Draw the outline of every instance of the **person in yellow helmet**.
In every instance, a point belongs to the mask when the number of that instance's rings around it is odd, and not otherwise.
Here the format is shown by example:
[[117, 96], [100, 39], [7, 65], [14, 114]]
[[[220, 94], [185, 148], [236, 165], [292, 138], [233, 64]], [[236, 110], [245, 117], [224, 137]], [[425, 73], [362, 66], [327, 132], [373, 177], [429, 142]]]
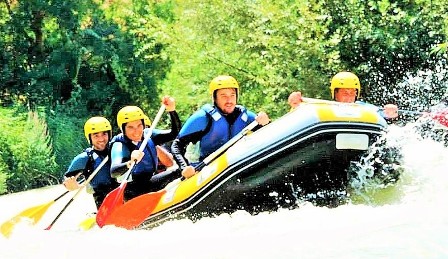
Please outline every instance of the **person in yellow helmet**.
[[191, 177], [196, 173], [194, 168], [185, 157], [186, 148], [189, 143], [195, 143], [200, 142], [200, 154], [199, 161], [201, 161], [216, 150], [223, 145], [253, 121], [256, 120], [259, 124], [255, 130], [269, 123], [269, 117], [264, 111], [257, 114], [248, 110], [243, 106], [237, 105], [238, 95], [240, 94], [239, 85], [234, 77], [227, 75], [221, 75], [214, 78], [209, 85], [209, 91], [212, 97], [213, 105], [207, 104], [202, 107], [188, 118], [171, 147], [171, 151], [182, 172], [182, 175], [187, 178]]
[[[359, 78], [353, 73], [345, 71], [338, 73], [332, 78], [330, 88], [331, 93], [332, 97], [335, 101], [349, 103], [357, 103], [366, 104], [356, 100], [360, 97], [361, 91], [361, 86]], [[393, 104], [387, 104], [378, 112], [387, 119], [392, 119], [398, 117], [398, 107]]]
[[378, 110], [380, 115], [387, 119], [392, 119], [398, 117], [398, 107], [393, 104], [388, 104], [379, 110], [376, 106], [359, 101], [358, 100], [361, 94], [361, 86], [359, 78], [355, 74], [351, 72], [344, 71], [338, 73], [332, 77], [330, 86], [330, 90], [332, 99], [338, 102], [347, 103], [357, 103], [367, 105], [369, 105]]
[[132, 172], [132, 181], [128, 183], [124, 195], [124, 199], [128, 200], [145, 193], [162, 189], [166, 184], [180, 176], [180, 172], [176, 171], [168, 171], [156, 174], [158, 165], [158, 152], [156, 146], [173, 140], [178, 133], [181, 127], [181, 123], [175, 108], [175, 100], [169, 96], [162, 97], [162, 102], [166, 107], [171, 119], [171, 130], [162, 130], [154, 129], [151, 133], [150, 138], [142, 152], [139, 150], [140, 146], [149, 130], [145, 126], [145, 119], [149, 120], [143, 111], [137, 106], [127, 106], [122, 108], [117, 114], [117, 123], [121, 133], [113, 137], [111, 141], [111, 165], [110, 172], [113, 177], [119, 177], [129, 169], [133, 161], [137, 162]]
[[[85, 137], [91, 146], [75, 157], [72, 161], [68, 169], [64, 175], [64, 186], [69, 190], [74, 190], [81, 187], [77, 180], [78, 177], [82, 175], [87, 179], [109, 153], [109, 141], [112, 135], [112, 128], [110, 123], [105, 117], [92, 117], [85, 122], [84, 129]], [[107, 194], [118, 186], [117, 182], [110, 174], [110, 159], [98, 172], [91, 181], [90, 184], [93, 189], [93, 195], [97, 209], [99, 208]]]

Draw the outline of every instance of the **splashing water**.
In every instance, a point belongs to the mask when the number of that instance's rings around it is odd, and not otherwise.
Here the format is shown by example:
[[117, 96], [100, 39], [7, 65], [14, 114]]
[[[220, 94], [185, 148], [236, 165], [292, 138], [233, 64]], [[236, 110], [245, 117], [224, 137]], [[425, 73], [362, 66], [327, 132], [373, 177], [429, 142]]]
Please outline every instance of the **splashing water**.
[[[439, 258], [448, 256], [448, 203], [446, 199], [448, 192], [448, 149], [441, 143], [428, 139], [423, 139], [410, 127], [392, 127], [387, 134], [388, 138], [400, 142], [404, 169], [397, 183], [375, 190], [364, 188], [363, 195], [354, 193], [351, 198], [352, 202], [335, 208], [317, 207], [306, 203], [293, 210], [282, 210], [272, 213], [263, 213], [253, 216], [243, 211], [211, 218], [204, 218], [194, 223], [188, 220], [171, 221], [151, 230], [130, 231], [112, 227], [82, 231], [76, 230], [76, 225], [85, 213], [94, 208], [93, 202], [89, 196], [79, 197], [51, 231], [42, 230], [46, 223], [39, 224], [35, 227], [20, 225], [8, 240], [0, 236], [0, 258], [73, 258], [86, 257], [123, 258], [127, 257], [146, 258], [245, 258], [249, 257], [270, 258], [274, 257], [289, 258], [295, 257], [308, 258], [332, 257], [337, 258], [359, 258], [396, 257], [419, 258], [424, 257]], [[26, 203], [34, 204], [28, 198], [45, 196], [50, 199], [62, 190], [58, 187], [0, 197], [0, 203], [3, 207], [1, 220], [10, 217], [6, 212], [12, 213], [26, 207]]]
[[[391, 126], [385, 136], [388, 146], [400, 150], [400, 162], [394, 169], [399, 169], [400, 175], [396, 179], [385, 171], [383, 181], [373, 180], [373, 163], [382, 163], [376, 155], [382, 146], [374, 146], [371, 153], [354, 165], [356, 176], [351, 182], [349, 203], [333, 208], [314, 206], [310, 203], [300, 204], [299, 208], [291, 210], [284, 209], [271, 213], [265, 212], [254, 216], [241, 210], [231, 214], [223, 214], [214, 218], [203, 218], [194, 223], [187, 219], [168, 222], [151, 230], [130, 231], [113, 227], [83, 231], [78, 230], [78, 225], [95, 207], [92, 199], [88, 194], [80, 195], [50, 231], [43, 230], [59, 211], [66, 201], [60, 201], [61, 206], [53, 205], [38, 225], [30, 226], [25, 223], [17, 226], [9, 239], [0, 236], [0, 258], [194, 258], [379, 258], [448, 258], [448, 149], [442, 141], [436, 141], [420, 132], [419, 121], [401, 126]], [[51, 200], [64, 191], [62, 186], [59, 186], [15, 194], [0, 196], [0, 223], [27, 207]], [[408, 84], [419, 81], [408, 79]]]

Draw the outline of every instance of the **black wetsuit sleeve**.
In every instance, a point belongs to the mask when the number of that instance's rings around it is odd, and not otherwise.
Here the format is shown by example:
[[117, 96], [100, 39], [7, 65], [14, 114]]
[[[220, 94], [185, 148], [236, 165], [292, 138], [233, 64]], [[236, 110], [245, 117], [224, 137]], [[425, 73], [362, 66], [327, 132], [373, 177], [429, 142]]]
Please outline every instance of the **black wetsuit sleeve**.
[[187, 145], [191, 142], [192, 143], [197, 143], [205, 134], [205, 132], [201, 131], [200, 131], [174, 140], [171, 146], [171, 153], [172, 153], [175, 160], [181, 169], [182, 169], [189, 165], [189, 161], [185, 158], [184, 153], [185, 155]]
[[152, 137], [152, 139], [155, 145], [161, 145], [167, 142], [174, 140], [178, 134], [181, 128], [181, 122], [178, 115], [176, 111], [171, 111], [169, 113], [171, 121], [171, 130], [163, 131], [163, 132]]
[[157, 191], [164, 188], [167, 184], [181, 177], [181, 172], [178, 168], [174, 170], [169, 170], [156, 174], [155, 175], [151, 177], [150, 182], [154, 189], [153, 191]]
[[80, 173], [84, 173], [84, 170], [81, 169], [81, 170], [72, 171], [64, 173], [64, 177], [68, 178], [74, 176], [78, 175]]
[[121, 162], [123, 163], [116, 164], [110, 168], [111, 176], [112, 177], [116, 178], [120, 176], [125, 173], [128, 169], [127, 164], [126, 162]]
[[89, 158], [85, 152], [83, 152], [75, 157], [70, 164], [67, 170], [64, 174], [65, 177], [70, 177], [78, 175], [80, 173], [85, 173], [85, 170], [88, 163]]

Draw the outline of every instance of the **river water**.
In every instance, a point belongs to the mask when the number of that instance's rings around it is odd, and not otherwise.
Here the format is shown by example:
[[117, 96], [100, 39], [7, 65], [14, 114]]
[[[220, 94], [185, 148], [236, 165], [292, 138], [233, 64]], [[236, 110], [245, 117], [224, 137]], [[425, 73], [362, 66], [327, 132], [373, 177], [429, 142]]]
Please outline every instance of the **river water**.
[[[0, 235], [0, 258], [194, 258], [448, 258], [448, 149], [440, 143], [427, 139], [422, 139], [414, 133], [411, 126], [391, 126], [388, 137], [401, 141], [404, 171], [396, 184], [387, 188], [353, 192], [350, 203], [335, 208], [319, 207], [304, 203], [298, 209], [259, 214], [253, 217], [242, 210], [230, 215], [226, 214], [213, 218], [204, 218], [195, 223], [188, 220], [171, 221], [151, 230], [138, 230], [130, 231], [113, 227], [83, 231], [78, 229], [78, 225], [94, 207], [93, 199], [86, 193], [80, 194], [50, 231], [43, 230], [66, 203], [71, 194], [52, 205], [41, 221], [35, 227], [25, 223], [17, 225], [9, 240]], [[63, 186], [53, 187], [0, 196], [0, 223], [26, 208], [48, 202], [64, 192]]]

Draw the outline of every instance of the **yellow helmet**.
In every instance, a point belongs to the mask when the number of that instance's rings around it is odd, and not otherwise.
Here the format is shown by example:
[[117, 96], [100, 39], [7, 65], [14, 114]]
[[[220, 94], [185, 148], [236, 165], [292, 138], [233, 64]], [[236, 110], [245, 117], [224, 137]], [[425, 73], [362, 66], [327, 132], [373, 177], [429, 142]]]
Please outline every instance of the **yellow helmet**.
[[357, 95], [358, 99], [360, 97], [361, 87], [359, 79], [356, 75], [350, 72], [338, 72], [331, 80], [331, 84], [330, 88], [332, 99], [334, 99], [335, 93], [335, 89], [340, 88], [348, 88], [357, 89]]
[[109, 139], [112, 135], [112, 128], [110, 123], [106, 118], [102, 117], [92, 117], [85, 122], [84, 129], [85, 136], [89, 144], [91, 144], [90, 134], [101, 132], [107, 132], [109, 135]]
[[147, 115], [144, 115], [144, 119], [145, 127], [150, 127], [151, 125], [151, 121]]
[[146, 115], [143, 112], [139, 107], [135, 106], [126, 106], [119, 110], [117, 114], [117, 122], [118, 126], [122, 132], [124, 132], [123, 127], [122, 129], [123, 124], [133, 121], [140, 120], [144, 120]]
[[212, 96], [216, 90], [221, 89], [228, 88], [232, 88], [236, 89], [237, 95], [239, 91], [239, 85], [235, 78], [231, 77], [233, 76], [223, 75], [221, 75], [216, 77], [210, 82], [209, 87], [209, 91]]

